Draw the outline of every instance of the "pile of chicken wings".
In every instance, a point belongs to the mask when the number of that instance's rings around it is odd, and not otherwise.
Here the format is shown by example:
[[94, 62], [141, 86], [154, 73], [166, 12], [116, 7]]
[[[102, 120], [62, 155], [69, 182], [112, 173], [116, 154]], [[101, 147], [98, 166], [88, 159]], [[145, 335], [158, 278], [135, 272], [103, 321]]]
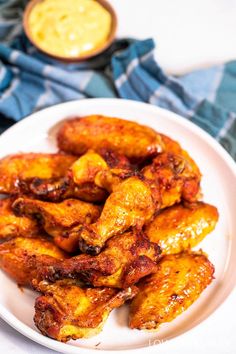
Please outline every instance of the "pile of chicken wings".
[[35, 301], [35, 325], [45, 335], [63, 342], [94, 335], [100, 332], [110, 312], [128, 301], [130, 310], [129, 327], [133, 329], [155, 330], [163, 323], [171, 321], [189, 307], [213, 280], [214, 267], [202, 250], [194, 251], [190, 250], [213, 230], [218, 220], [218, 211], [215, 207], [202, 201], [202, 195], [200, 187], [201, 173], [195, 162], [176, 141], [147, 127], [127, 120], [96, 115], [78, 117], [62, 122], [57, 135], [59, 153], [23, 153], [6, 156], [0, 160], [0, 194], [5, 195], [0, 201], [0, 266], [18, 285], [31, 287], [40, 294]]

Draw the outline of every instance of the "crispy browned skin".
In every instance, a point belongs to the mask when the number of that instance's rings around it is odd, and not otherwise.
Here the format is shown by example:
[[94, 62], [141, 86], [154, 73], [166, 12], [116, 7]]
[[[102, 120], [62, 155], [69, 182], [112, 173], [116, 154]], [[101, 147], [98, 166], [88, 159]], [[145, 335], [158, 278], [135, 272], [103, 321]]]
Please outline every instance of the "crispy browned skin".
[[128, 160], [124, 156], [118, 155], [108, 151], [102, 150], [101, 155], [92, 150], [88, 150], [85, 154], [78, 159], [74, 163], [67, 172], [66, 176], [60, 179], [46, 180], [34, 179], [30, 185], [30, 189], [33, 194], [42, 199], [54, 201], [58, 201], [70, 197], [78, 198], [82, 200], [96, 202], [100, 202], [105, 200], [107, 196], [106, 190], [110, 191], [112, 186], [118, 183], [132, 173], [131, 166]]
[[68, 198], [76, 198], [88, 202], [103, 202], [107, 196], [107, 192], [103, 189], [97, 186], [92, 183], [85, 183], [80, 186], [76, 185], [70, 177], [67, 176], [62, 178], [56, 179], [41, 179], [37, 178], [33, 179], [29, 186], [30, 193], [35, 197], [42, 200], [54, 202], [58, 202], [64, 200]]
[[151, 164], [143, 168], [140, 175], [131, 177], [122, 182], [117, 184], [106, 201], [104, 208], [100, 217], [96, 223], [85, 227], [79, 231], [81, 239], [84, 241], [80, 243], [82, 251], [86, 251], [86, 247], [90, 250], [99, 250], [109, 238], [125, 231], [130, 227], [142, 228], [144, 224], [151, 220], [155, 213], [158, 209], [167, 207], [179, 202], [183, 199], [191, 202], [197, 200], [200, 186], [200, 176], [197, 175], [187, 160], [178, 155], [170, 153], [161, 153], [155, 158]]
[[181, 145], [178, 142], [163, 134], [160, 134], [163, 142], [165, 146], [165, 152], [166, 152], [181, 156], [182, 157], [187, 160], [189, 164], [190, 164], [193, 171], [197, 174], [199, 178], [201, 177], [201, 173], [198, 166], [195, 161], [191, 158], [187, 151], [182, 149]]
[[0, 199], [0, 240], [7, 239], [20, 236], [25, 237], [31, 237], [37, 235], [39, 232], [39, 228], [36, 222], [24, 216], [20, 217], [15, 216], [12, 210], [12, 204], [14, 199], [10, 198]]
[[72, 234], [71, 231], [75, 227], [79, 225], [88, 224], [96, 221], [100, 214], [101, 207], [75, 199], [68, 199], [60, 203], [52, 203], [26, 198], [18, 198], [13, 205], [13, 209], [17, 215], [24, 215], [32, 218], [38, 220], [46, 232], [53, 237], [56, 245], [68, 252], [73, 252], [78, 250], [78, 234]]
[[109, 169], [108, 165], [102, 156], [92, 150], [89, 150], [77, 160], [75, 162], [71, 167], [70, 170], [71, 176], [73, 180], [76, 185], [82, 185], [85, 183], [94, 183], [95, 178], [97, 173], [100, 171]]
[[58, 134], [58, 144], [60, 149], [66, 152], [81, 155], [85, 153], [89, 148], [99, 152], [103, 148], [107, 149], [126, 156], [132, 160], [141, 160], [155, 155], [163, 149], [163, 144], [160, 135], [150, 128], [127, 120], [96, 115], [93, 115], [82, 118], [77, 118], [71, 119], [63, 123]]
[[131, 165], [125, 156], [116, 154], [112, 152], [104, 150], [99, 154], [92, 150], [88, 150], [88, 152], [83, 155], [74, 163], [70, 169], [68, 174], [73, 181], [77, 186], [82, 186], [89, 183], [98, 188], [99, 187], [108, 191], [111, 192], [117, 184], [119, 184], [122, 180], [127, 178], [134, 174], [134, 172]]
[[201, 242], [206, 235], [213, 231], [218, 220], [218, 212], [216, 207], [202, 202], [197, 202], [195, 203], [182, 205], [182, 204], [172, 206], [164, 210], [146, 227], [145, 231], [151, 242], [158, 243], [162, 250], [162, 254], [172, 254], [179, 253], [182, 251], [187, 250]]
[[202, 292], [212, 281], [214, 272], [214, 267], [210, 262], [205, 255], [199, 254], [179, 253], [181, 254], [164, 256], [158, 265], [158, 271], [154, 274], [142, 280], [139, 285], [140, 291], [131, 303], [130, 314], [130, 328], [154, 330], [158, 328], [160, 324], [171, 321], [184, 311], [199, 297]]
[[20, 285], [31, 285], [32, 280], [37, 277], [39, 269], [43, 266], [54, 264], [57, 260], [61, 260], [65, 259], [65, 254], [55, 245], [51, 242], [43, 238], [26, 238], [18, 237], [0, 245], [0, 267], [9, 275]]
[[65, 278], [81, 278], [86, 281], [86, 282], [95, 286], [104, 286], [121, 288], [125, 288], [135, 283], [141, 278], [157, 270], [157, 262], [160, 258], [160, 249], [158, 245], [150, 242], [142, 233], [132, 232], [127, 232], [122, 235], [114, 237], [107, 242], [106, 249], [96, 256], [84, 255], [80, 255], [58, 263], [53, 266], [47, 267], [43, 269], [41, 274], [42, 278], [52, 281]]
[[85, 338], [93, 336], [99, 333], [102, 329], [105, 322], [111, 311], [115, 308], [119, 307], [126, 301], [132, 298], [137, 292], [137, 287], [131, 287], [120, 291], [115, 289], [107, 288], [81, 288], [76, 281], [68, 280], [64, 281], [59, 281], [51, 285], [44, 282], [38, 283], [37, 289], [44, 294], [36, 299], [35, 306], [35, 312], [34, 321], [39, 330], [45, 335], [60, 341], [65, 342], [71, 339]]
[[201, 176], [197, 173], [190, 163], [184, 157], [167, 152], [159, 154], [153, 161], [152, 164], [145, 167], [142, 171], [143, 176], [152, 183], [156, 184], [159, 188], [161, 199], [161, 208], [165, 208], [181, 201], [182, 199], [191, 202], [193, 202], [197, 200], [199, 196], [200, 186], [200, 180]]
[[13, 194], [21, 192], [23, 189], [24, 193], [27, 188], [28, 181], [32, 180], [34, 177], [50, 179], [48, 178], [56, 178], [64, 176], [68, 169], [76, 159], [76, 157], [60, 153], [55, 154], [37, 153], [21, 153], [23, 154], [10, 155], [0, 160], [0, 193], [9, 194]]
[[150, 220], [156, 210], [156, 203], [153, 197], [151, 188], [143, 181], [138, 177], [131, 177], [117, 185], [117, 186], [107, 199], [100, 217], [96, 223], [84, 226], [79, 232], [81, 240], [80, 247], [83, 252], [91, 252], [95, 254], [98, 253], [108, 239], [115, 235], [121, 234], [131, 227], [135, 227], [140, 230], [143, 227], [144, 223]]

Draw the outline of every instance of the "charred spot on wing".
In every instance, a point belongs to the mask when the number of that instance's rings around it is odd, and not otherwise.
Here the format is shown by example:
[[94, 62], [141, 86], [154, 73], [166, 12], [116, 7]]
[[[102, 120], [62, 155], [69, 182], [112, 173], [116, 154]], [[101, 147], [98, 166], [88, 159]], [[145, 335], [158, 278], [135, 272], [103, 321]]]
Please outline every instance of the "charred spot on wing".
[[88, 245], [85, 240], [81, 239], [79, 239], [79, 248], [82, 253], [86, 253], [94, 256], [98, 255], [101, 251], [101, 247], [97, 246]]
[[29, 185], [29, 188], [32, 193], [42, 198], [42, 199], [46, 199], [49, 197], [51, 200], [56, 201], [60, 200], [69, 187], [70, 183], [69, 179], [66, 177], [62, 178], [56, 179], [55, 178], [47, 179], [34, 178]]
[[12, 208], [12, 209], [15, 215], [18, 216], [22, 216], [22, 199], [18, 198], [20, 199], [17, 199], [14, 203], [13, 201]]
[[133, 244], [130, 249], [130, 251], [133, 255], [134, 254], [141, 248], [145, 249], [146, 251], [149, 248], [151, 243], [150, 242], [147, 236], [140, 230], [134, 230], [135, 234], [136, 232], [137, 237], [136, 241]]
[[151, 242], [153, 243], [151, 243], [155, 249], [155, 251], [158, 257], [161, 258], [162, 254], [162, 248], [156, 243]]
[[105, 148], [101, 148], [99, 152], [99, 154], [103, 157], [107, 164], [110, 168], [116, 168], [129, 169], [131, 168], [131, 164], [129, 160], [126, 156], [118, 154], [111, 150], [109, 150]]
[[15, 184], [20, 193], [27, 194], [31, 193], [30, 185], [33, 179], [31, 178], [27, 178], [29, 179], [17, 179], [16, 183]]

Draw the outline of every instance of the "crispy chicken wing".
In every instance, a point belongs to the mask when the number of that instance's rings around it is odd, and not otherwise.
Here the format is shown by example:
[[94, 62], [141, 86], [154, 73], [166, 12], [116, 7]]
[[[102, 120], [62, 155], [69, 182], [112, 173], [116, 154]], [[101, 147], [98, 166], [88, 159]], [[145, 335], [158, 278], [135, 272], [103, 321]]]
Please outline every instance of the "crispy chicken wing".
[[35, 304], [35, 312], [34, 321], [39, 330], [45, 335], [59, 341], [65, 342], [71, 339], [87, 338], [96, 335], [101, 331], [106, 320], [113, 309], [119, 307], [124, 304], [127, 300], [131, 299], [136, 295], [138, 290], [135, 286], [120, 290], [108, 288], [82, 288], [80, 284], [74, 280], [59, 281], [53, 284], [48, 284], [44, 282], [37, 283], [37, 290], [44, 294], [37, 298]]
[[210, 262], [205, 255], [193, 253], [180, 253], [180, 254], [164, 256], [158, 265], [158, 271], [150, 276], [142, 280], [139, 285], [139, 292], [132, 302], [130, 310], [130, 328], [154, 330], [158, 328], [160, 324], [171, 321], [184, 311], [199, 297], [202, 292], [211, 282], [213, 278], [214, 267]]
[[132, 173], [130, 163], [125, 157], [109, 151], [101, 150], [101, 155], [100, 155], [92, 150], [89, 150], [77, 160], [74, 163], [67, 172], [66, 176], [60, 179], [48, 180], [34, 179], [30, 185], [30, 189], [33, 194], [42, 199], [57, 201], [70, 197], [78, 198], [82, 200], [96, 202], [104, 201], [107, 196], [106, 190], [110, 191], [112, 186], [118, 183]]
[[84, 255], [76, 256], [62, 262], [58, 262], [52, 266], [43, 268], [41, 274], [42, 278], [52, 281], [65, 278], [81, 278], [88, 283], [97, 286], [104, 286], [121, 288], [125, 288], [135, 283], [141, 278], [157, 270], [157, 262], [160, 258], [160, 249], [158, 245], [150, 242], [142, 233], [132, 232], [127, 232], [122, 235], [114, 237], [107, 242], [106, 249], [96, 256]]
[[81, 229], [78, 230], [81, 239], [80, 244], [80, 249], [84, 252], [92, 253], [94, 254], [98, 253], [108, 239], [115, 235], [123, 233], [131, 227], [136, 227], [137, 229], [141, 229], [145, 223], [151, 219], [157, 207], [151, 188], [143, 181], [138, 177], [134, 176], [127, 179], [118, 185], [113, 192], [107, 199], [100, 217], [96, 223], [90, 225], [86, 225]]
[[139, 161], [148, 157], [153, 156], [163, 150], [163, 144], [160, 135], [150, 128], [127, 120], [96, 115], [93, 115], [82, 118], [76, 118], [65, 121], [58, 132], [58, 144], [60, 149], [66, 152], [81, 155], [85, 153], [88, 149], [92, 149], [98, 152], [103, 148], [107, 149], [126, 156], [132, 160]]
[[18, 237], [0, 245], [0, 267], [9, 275], [20, 285], [31, 285], [32, 280], [37, 277], [38, 274], [41, 267], [47, 265], [54, 264], [57, 260], [61, 260], [65, 259], [65, 254], [55, 245], [51, 242], [43, 238], [26, 238]]
[[200, 184], [200, 180], [201, 176], [197, 173], [190, 163], [184, 157], [166, 152], [168, 153], [161, 153], [153, 160], [152, 164], [147, 166], [143, 168], [142, 173], [145, 178], [159, 187], [161, 199], [161, 208], [165, 208], [181, 201], [181, 199], [191, 202], [193, 202], [197, 200], [199, 196]]
[[0, 160], [0, 193], [7, 194], [15, 194], [23, 191], [26, 192], [27, 190], [27, 186], [29, 181], [36, 177], [41, 178], [56, 178], [64, 176], [68, 169], [76, 159], [76, 157], [60, 153], [53, 154], [39, 153], [21, 153], [23, 154], [10, 155]]
[[101, 207], [75, 199], [68, 199], [60, 203], [52, 203], [26, 198], [18, 198], [13, 205], [14, 212], [18, 215], [24, 215], [39, 221], [46, 232], [53, 237], [56, 245], [68, 252], [75, 252], [78, 248], [78, 234], [69, 232], [75, 227], [79, 225], [88, 224], [96, 221], [100, 214]]
[[145, 231], [151, 242], [158, 243], [162, 250], [162, 254], [172, 254], [181, 252], [195, 246], [202, 241], [204, 237], [214, 229], [218, 220], [218, 212], [216, 207], [202, 202], [198, 202], [190, 204], [183, 204], [175, 205], [160, 212], [150, 224], [146, 227]]
[[39, 232], [39, 228], [36, 222], [24, 216], [20, 217], [15, 216], [12, 210], [12, 204], [15, 199], [9, 198], [4, 199], [0, 199], [0, 240], [2, 240], [20, 236], [25, 237], [31, 237], [37, 235]]

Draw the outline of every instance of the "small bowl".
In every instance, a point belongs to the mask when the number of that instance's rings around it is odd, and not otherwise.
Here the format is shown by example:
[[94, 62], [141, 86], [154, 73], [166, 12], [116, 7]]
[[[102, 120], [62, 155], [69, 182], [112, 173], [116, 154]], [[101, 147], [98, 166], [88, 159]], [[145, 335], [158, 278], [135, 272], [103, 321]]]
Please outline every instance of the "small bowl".
[[29, 23], [29, 17], [30, 13], [36, 4], [41, 2], [45, 0], [31, 0], [26, 7], [24, 12], [23, 19], [23, 27], [26, 35], [31, 42], [38, 50], [47, 55], [55, 59], [66, 62], [76, 62], [88, 60], [96, 56], [104, 51], [111, 45], [114, 40], [116, 34], [117, 28], [117, 17], [115, 12], [112, 6], [105, 0], [95, 0], [110, 13], [111, 17], [111, 28], [110, 33], [104, 44], [94, 50], [92, 53], [70, 58], [56, 55], [42, 49], [32, 37], [31, 35]]

